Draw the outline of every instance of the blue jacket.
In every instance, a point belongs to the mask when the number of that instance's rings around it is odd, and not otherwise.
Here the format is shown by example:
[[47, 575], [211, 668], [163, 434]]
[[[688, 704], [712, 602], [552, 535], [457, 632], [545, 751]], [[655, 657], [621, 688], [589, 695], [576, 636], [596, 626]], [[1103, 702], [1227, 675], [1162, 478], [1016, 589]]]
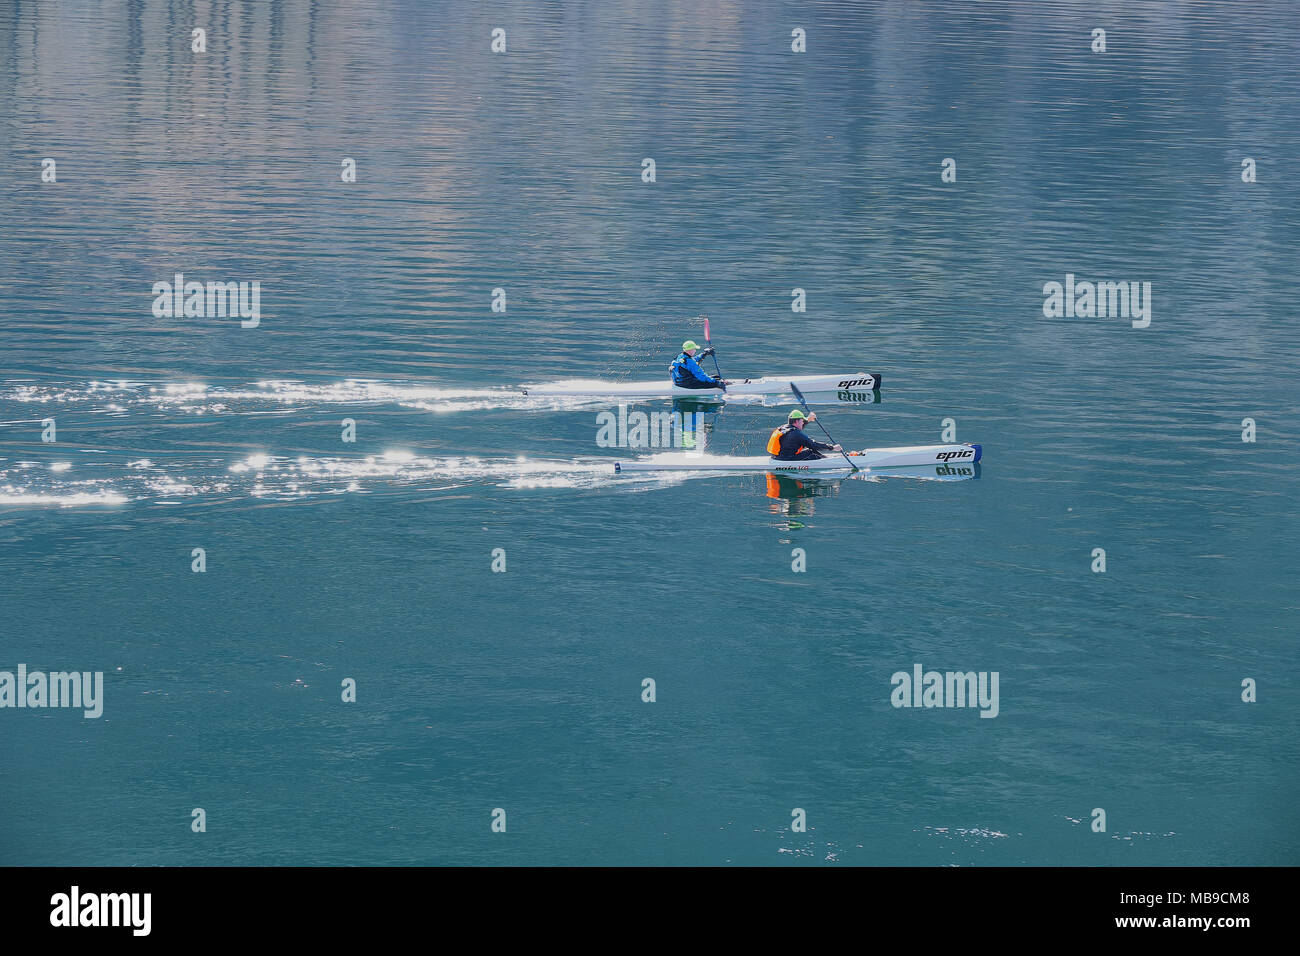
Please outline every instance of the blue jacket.
[[669, 365], [670, 379], [674, 385], [681, 384], [684, 379], [688, 381], [692, 378], [711, 385], [717, 385], [717, 380], [707, 374], [692, 357], [683, 352]]

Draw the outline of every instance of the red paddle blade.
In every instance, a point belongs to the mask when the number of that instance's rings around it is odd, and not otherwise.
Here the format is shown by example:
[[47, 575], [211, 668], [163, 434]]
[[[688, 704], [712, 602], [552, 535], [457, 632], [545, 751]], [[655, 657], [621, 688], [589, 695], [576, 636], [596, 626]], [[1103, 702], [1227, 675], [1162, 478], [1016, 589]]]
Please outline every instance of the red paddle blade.
[[706, 339], [706, 343], [711, 344], [710, 328], [709, 321], [706, 317], [704, 321], [704, 336]]

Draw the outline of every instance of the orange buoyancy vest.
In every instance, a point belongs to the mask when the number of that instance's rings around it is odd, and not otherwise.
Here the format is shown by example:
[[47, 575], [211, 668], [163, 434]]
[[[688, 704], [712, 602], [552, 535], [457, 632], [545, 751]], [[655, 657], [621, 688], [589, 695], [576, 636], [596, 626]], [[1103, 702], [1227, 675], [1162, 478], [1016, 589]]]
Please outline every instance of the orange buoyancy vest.
[[[767, 450], [772, 457], [781, 453], [781, 438], [794, 428], [788, 423], [774, 429], [767, 444]], [[793, 454], [797, 454], [805, 450], [806, 446], [801, 445]]]

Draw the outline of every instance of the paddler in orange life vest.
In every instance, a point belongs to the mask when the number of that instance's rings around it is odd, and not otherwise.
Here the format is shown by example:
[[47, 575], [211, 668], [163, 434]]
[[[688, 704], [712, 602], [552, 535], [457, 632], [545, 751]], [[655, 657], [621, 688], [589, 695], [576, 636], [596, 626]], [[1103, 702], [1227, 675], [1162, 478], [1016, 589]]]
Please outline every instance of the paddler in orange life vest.
[[839, 444], [833, 445], [815, 441], [804, 434], [803, 429], [805, 422], [816, 420], [815, 412], [811, 417], [806, 417], [802, 410], [796, 409], [789, 413], [787, 423], [773, 430], [766, 448], [773, 458], [783, 461], [802, 461], [820, 459], [825, 457], [821, 452], [838, 452], [842, 450]]

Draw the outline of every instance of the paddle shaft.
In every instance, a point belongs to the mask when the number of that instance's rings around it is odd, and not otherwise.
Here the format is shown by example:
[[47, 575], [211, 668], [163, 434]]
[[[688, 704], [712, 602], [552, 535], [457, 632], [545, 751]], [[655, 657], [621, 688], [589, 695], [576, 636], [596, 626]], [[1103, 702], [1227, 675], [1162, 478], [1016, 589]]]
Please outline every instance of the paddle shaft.
[[[704, 329], [706, 341], [706, 345], [712, 349], [711, 342], [709, 319], [705, 315], [704, 320]], [[716, 379], [722, 380], [720, 369], [716, 355], [716, 351], [713, 351], [712, 356], [715, 365]]]

